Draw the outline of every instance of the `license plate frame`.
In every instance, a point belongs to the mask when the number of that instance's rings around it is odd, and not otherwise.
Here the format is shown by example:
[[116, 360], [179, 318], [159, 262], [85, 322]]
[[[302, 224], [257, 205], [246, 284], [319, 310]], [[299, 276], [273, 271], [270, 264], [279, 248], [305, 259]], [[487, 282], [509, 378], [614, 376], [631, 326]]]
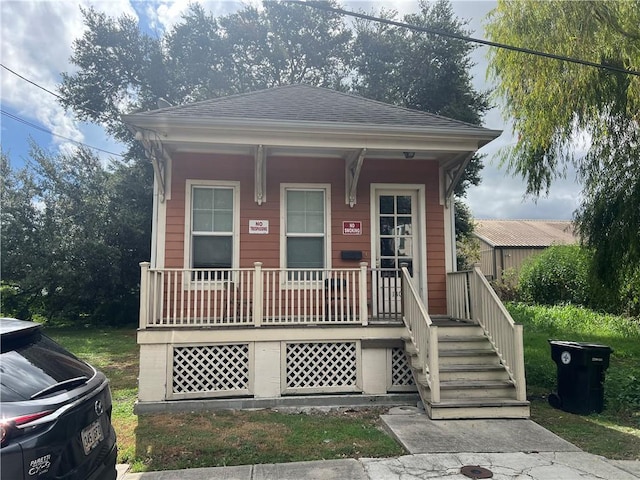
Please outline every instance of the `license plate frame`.
[[84, 451], [85, 455], [87, 455], [100, 444], [100, 442], [104, 440], [104, 435], [103, 431], [102, 426], [99, 419], [98, 419], [86, 427], [81, 431], [81, 438]]

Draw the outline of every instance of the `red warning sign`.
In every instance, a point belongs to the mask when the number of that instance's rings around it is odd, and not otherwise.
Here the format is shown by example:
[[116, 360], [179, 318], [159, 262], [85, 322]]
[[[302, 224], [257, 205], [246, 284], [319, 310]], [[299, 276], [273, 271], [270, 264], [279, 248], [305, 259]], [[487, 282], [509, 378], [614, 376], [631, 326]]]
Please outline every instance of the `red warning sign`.
[[343, 235], [362, 235], [362, 221], [343, 221]]

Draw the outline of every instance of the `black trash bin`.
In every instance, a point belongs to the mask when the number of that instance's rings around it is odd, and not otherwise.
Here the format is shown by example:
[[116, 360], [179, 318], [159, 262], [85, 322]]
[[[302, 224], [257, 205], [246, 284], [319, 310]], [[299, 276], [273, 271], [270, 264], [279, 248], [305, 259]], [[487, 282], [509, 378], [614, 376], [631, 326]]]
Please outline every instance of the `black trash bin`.
[[571, 413], [584, 414], [595, 412], [602, 412], [604, 405], [604, 385], [605, 371], [608, 367], [610, 355], [613, 351], [610, 347], [603, 345], [578, 342], [549, 340], [551, 348], [551, 355], [557, 366], [557, 393], [552, 393], [549, 397], [549, 403], [554, 407]]
[[344, 320], [347, 315], [349, 315], [347, 293], [347, 282], [343, 279], [331, 278], [333, 279], [325, 279], [325, 304], [326, 320]]

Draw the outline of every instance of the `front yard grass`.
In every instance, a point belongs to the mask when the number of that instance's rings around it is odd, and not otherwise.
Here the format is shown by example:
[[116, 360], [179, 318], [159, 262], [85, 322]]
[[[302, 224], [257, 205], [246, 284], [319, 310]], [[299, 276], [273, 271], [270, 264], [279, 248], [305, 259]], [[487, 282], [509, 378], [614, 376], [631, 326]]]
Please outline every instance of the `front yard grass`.
[[[46, 332], [77, 355], [100, 369], [110, 378], [113, 398], [113, 423], [118, 436], [119, 462], [131, 464], [133, 471], [167, 470], [184, 468], [363, 457], [391, 457], [404, 454], [403, 449], [382, 430], [379, 418], [382, 409], [340, 410], [329, 413], [287, 413], [275, 410], [175, 413], [135, 416], [133, 410], [137, 394], [138, 352], [135, 329], [66, 329], [48, 328]], [[588, 452], [614, 459], [640, 459], [640, 326], [632, 321], [599, 315], [573, 307], [534, 307], [512, 304], [507, 306], [516, 321], [525, 324], [525, 356], [528, 388], [533, 420]], [[556, 367], [550, 356], [548, 338], [603, 343], [614, 349], [605, 382], [606, 408], [601, 414], [580, 416], [553, 409], [546, 403], [546, 397], [555, 387]]]
[[379, 417], [386, 409], [349, 410], [343, 409], [326, 413], [315, 411], [311, 413], [286, 413], [273, 410], [151, 414], [134, 416], [133, 409], [137, 394], [138, 350], [134, 329], [65, 329], [49, 328], [45, 332], [77, 355], [101, 370], [110, 378], [113, 401], [112, 421], [118, 437], [118, 462], [130, 464], [134, 472], [202, 467], [366, 457], [391, 457], [404, 454], [402, 447], [383, 431]]

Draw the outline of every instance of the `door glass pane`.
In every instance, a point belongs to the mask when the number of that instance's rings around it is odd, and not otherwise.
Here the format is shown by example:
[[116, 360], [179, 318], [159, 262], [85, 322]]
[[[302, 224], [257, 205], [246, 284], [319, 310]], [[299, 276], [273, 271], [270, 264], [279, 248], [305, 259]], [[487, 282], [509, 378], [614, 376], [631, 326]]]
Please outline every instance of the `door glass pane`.
[[389, 235], [393, 234], [393, 230], [395, 225], [395, 221], [394, 217], [382, 217], [381, 215], [380, 220], [380, 234], [383, 235]]
[[384, 238], [380, 239], [380, 244], [381, 256], [393, 256], [394, 254], [394, 240], [391, 238]]
[[400, 236], [405, 236], [412, 235], [412, 217], [398, 217], [397, 222], [398, 226], [395, 233]]
[[379, 206], [380, 214], [394, 214], [394, 197], [386, 195], [381, 195], [379, 199]]
[[231, 268], [232, 262], [232, 236], [193, 236], [193, 268]]
[[411, 196], [398, 196], [397, 199], [397, 213], [400, 214], [410, 214], [412, 213], [411, 204]]
[[303, 238], [299, 237], [289, 237], [287, 240], [287, 268], [324, 268], [324, 237]]

